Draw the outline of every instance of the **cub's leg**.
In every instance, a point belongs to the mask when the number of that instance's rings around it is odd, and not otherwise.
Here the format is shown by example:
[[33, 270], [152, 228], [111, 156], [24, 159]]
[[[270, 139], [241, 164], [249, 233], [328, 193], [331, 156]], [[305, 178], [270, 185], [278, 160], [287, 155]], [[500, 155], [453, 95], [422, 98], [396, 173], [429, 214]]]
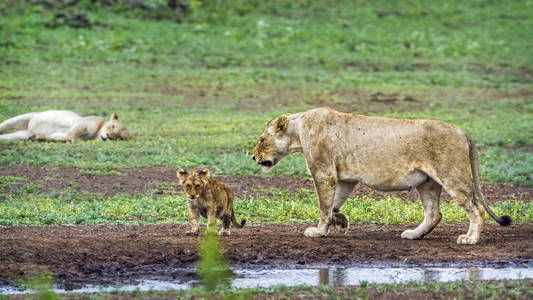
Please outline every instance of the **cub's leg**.
[[231, 215], [226, 214], [222, 216], [222, 226], [219, 232], [218, 233], [219, 236], [227, 236], [231, 235], [230, 229], [231, 225], [231, 219], [232, 221]]
[[6, 120], [1, 123], [0, 124], [0, 133], [9, 130], [13, 129], [18, 130], [27, 130], [28, 128], [28, 124], [31, 118], [35, 116], [38, 113], [28, 113], [26, 114], [20, 115]]
[[335, 193], [337, 182], [337, 180], [334, 172], [329, 173], [323, 173], [323, 171], [319, 171], [315, 172], [311, 169], [318, 198], [320, 213], [320, 220], [317, 227], [308, 227], [303, 234], [308, 237], [312, 237], [327, 236], [332, 219], [332, 204]]
[[13, 140], [11, 141], [18, 140], [27, 140], [31, 138], [33, 136], [32, 135], [29, 130], [20, 130], [11, 133], [0, 135], [0, 140]]
[[400, 236], [405, 239], [419, 239], [431, 232], [440, 221], [442, 217], [440, 209], [440, 195], [442, 186], [429, 177], [426, 181], [416, 187], [422, 202], [424, 213], [424, 220], [415, 230], [405, 230]]
[[186, 235], [192, 235], [194, 236], [199, 234], [199, 213], [197, 205], [190, 200], [188, 200], [188, 209], [190, 218], [191, 228], [190, 230], [186, 232]]
[[[211, 230], [215, 231], [216, 229], [216, 224], [217, 218], [216, 213], [216, 209], [213, 204], [213, 206], [209, 206], [207, 209], [207, 229], [208, 231]], [[213, 203], [214, 203], [214, 201], [210, 201]]]
[[339, 181], [336, 188], [335, 195], [333, 202], [332, 219], [332, 224], [336, 232], [342, 232], [347, 233], [349, 228], [349, 220], [344, 214], [340, 213], [340, 209], [346, 200], [349, 195], [350, 195], [354, 188], [357, 183], [355, 182], [351, 182]]

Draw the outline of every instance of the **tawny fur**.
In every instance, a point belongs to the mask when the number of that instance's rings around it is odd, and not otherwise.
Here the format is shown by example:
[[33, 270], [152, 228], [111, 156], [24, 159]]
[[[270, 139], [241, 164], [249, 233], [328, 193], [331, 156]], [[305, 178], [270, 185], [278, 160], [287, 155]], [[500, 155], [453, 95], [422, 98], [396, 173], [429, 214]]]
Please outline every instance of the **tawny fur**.
[[234, 196], [230, 187], [223, 183], [209, 177], [209, 172], [207, 169], [199, 170], [187, 170], [180, 168], [177, 172], [178, 179], [183, 188], [188, 200], [188, 209], [190, 217], [191, 230], [186, 233], [188, 235], [199, 235], [199, 219], [200, 215], [208, 219], [208, 227], [215, 227], [217, 218], [222, 220], [222, 226], [218, 233], [220, 235], [231, 235], [230, 230], [232, 223], [235, 227], [240, 228], [244, 226], [246, 220], [242, 220], [240, 224], [236, 222], [233, 206]]
[[346, 217], [338, 211], [359, 181], [377, 190], [388, 191], [416, 188], [420, 196], [424, 210], [424, 220], [416, 229], [404, 231], [401, 236], [407, 239], [418, 239], [431, 232], [440, 221], [442, 216], [439, 206], [440, 191], [443, 187], [466, 212], [470, 220], [470, 226], [467, 234], [458, 237], [457, 244], [474, 244], [478, 242], [486, 209], [499, 224], [507, 225], [511, 222], [509, 216], [497, 217], [486, 204], [481, 193], [477, 151], [471, 138], [461, 129], [442, 121], [420, 119], [414, 120], [385, 118], [342, 113], [326, 107], [293, 114], [283, 115], [270, 121], [259, 138], [254, 151], [254, 159], [266, 169], [270, 168], [287, 155], [297, 152], [303, 153], [309, 170], [312, 175], [319, 200], [320, 220], [317, 227], [308, 227], [304, 234], [311, 237], [328, 235], [330, 225], [338, 226]]
[[122, 123], [118, 121], [118, 116], [114, 113], [108, 121], [103, 118], [98, 116], [91, 116], [83, 117], [73, 112], [62, 110], [51, 110], [42, 112], [34, 112], [21, 115], [8, 119], [0, 123], [0, 133], [5, 133], [0, 136], [0, 140], [25, 140], [48, 141], [73, 142], [75, 141], [97, 139], [102, 140], [119, 140], [130, 139], [129, 133]]

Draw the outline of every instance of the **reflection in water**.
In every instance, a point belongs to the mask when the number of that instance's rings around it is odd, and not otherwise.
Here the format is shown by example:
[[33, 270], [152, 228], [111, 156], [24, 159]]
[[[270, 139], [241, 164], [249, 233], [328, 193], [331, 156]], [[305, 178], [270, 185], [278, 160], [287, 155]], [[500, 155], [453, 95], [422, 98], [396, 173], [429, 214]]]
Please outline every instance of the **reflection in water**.
[[352, 267], [348, 268], [338, 267], [333, 268], [269, 270], [233, 270], [239, 277], [232, 282], [232, 287], [237, 288], [260, 287], [269, 287], [279, 285], [295, 286], [304, 284], [313, 286], [320, 285], [358, 285], [362, 282], [382, 284], [389, 283], [405, 283], [411, 281], [435, 281], [444, 282], [462, 280], [492, 280], [533, 278], [533, 267], [508, 267], [504, 268], [484, 267], [469, 267], [465, 268], [447, 267]]
[[[358, 285], [362, 282], [382, 284], [389, 283], [405, 283], [411, 281], [435, 281], [444, 282], [462, 280], [493, 280], [533, 278], [533, 267], [527, 267], [443, 267], [385, 267], [381, 266], [373, 267], [351, 267], [347, 268], [341, 267], [294, 269], [267, 269], [263, 270], [251, 269], [234, 269], [233, 271], [236, 276], [232, 283], [232, 288], [245, 288], [260, 287], [310, 285], [310, 286], [325, 285], [337, 286], [342, 285]], [[56, 293], [84, 293], [122, 291], [176, 290], [185, 289], [198, 285], [196, 281], [186, 281], [152, 278], [148, 279], [139, 279], [129, 283], [113, 286], [87, 286], [83, 288], [73, 290], [55, 289]], [[0, 286], [0, 294], [19, 294], [25, 292], [11, 286]], [[183, 273], [189, 273], [192, 269], [183, 269]]]

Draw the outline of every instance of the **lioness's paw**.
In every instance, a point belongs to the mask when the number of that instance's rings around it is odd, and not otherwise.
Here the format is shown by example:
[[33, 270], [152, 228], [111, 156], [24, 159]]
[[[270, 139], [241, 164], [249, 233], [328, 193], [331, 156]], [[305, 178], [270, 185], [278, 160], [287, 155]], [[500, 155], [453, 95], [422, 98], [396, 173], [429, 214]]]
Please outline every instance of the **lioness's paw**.
[[473, 236], [464, 235], [460, 235], [457, 240], [457, 244], [475, 244], [478, 242], [478, 238], [472, 237]]
[[310, 227], [305, 230], [304, 235], [308, 237], [314, 237], [325, 236], [326, 234], [321, 232], [315, 227]]
[[406, 230], [401, 234], [401, 238], [406, 239], [414, 240], [415, 239], [421, 239], [422, 237], [422, 235], [418, 233], [414, 230]]
[[198, 236], [199, 234], [199, 230], [190, 230], [185, 233], [188, 236]]

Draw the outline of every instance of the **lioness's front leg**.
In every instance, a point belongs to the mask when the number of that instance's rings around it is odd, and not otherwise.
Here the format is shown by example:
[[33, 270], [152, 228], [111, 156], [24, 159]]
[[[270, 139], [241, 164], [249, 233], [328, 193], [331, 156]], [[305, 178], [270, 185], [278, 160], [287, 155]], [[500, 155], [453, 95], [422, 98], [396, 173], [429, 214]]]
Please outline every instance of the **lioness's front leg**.
[[345, 215], [340, 212], [340, 209], [346, 200], [353, 190], [357, 182], [337, 181], [337, 185], [333, 202], [333, 212], [331, 224], [335, 229], [336, 232], [342, 232], [346, 234], [349, 228], [349, 220]]
[[320, 220], [317, 227], [310, 227], [305, 230], [304, 235], [309, 237], [326, 236], [328, 233], [330, 223], [331, 225], [332, 215], [332, 204], [336, 186], [336, 176], [331, 173], [329, 175], [321, 173], [313, 174], [315, 188], [317, 193], [320, 212]]

